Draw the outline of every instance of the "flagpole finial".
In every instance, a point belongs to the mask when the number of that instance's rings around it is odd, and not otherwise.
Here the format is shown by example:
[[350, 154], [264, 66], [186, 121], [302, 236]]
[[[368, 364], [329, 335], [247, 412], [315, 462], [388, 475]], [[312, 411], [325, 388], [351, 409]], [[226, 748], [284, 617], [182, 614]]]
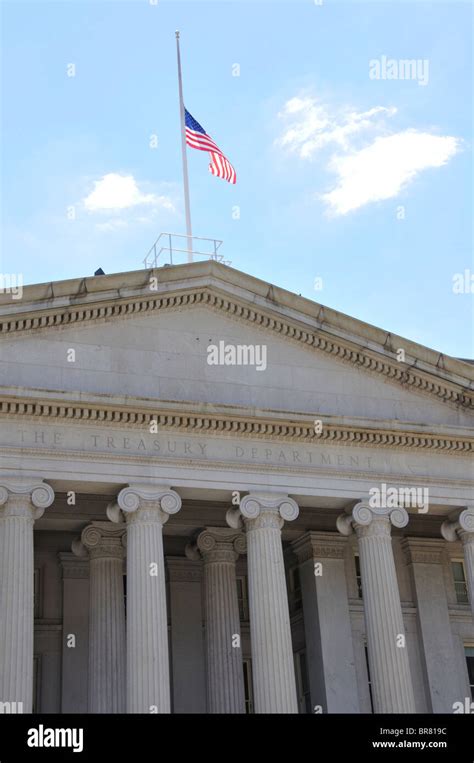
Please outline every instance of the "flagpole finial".
[[177, 39], [179, 39], [180, 34], [179, 30], [176, 30], [175, 33]]

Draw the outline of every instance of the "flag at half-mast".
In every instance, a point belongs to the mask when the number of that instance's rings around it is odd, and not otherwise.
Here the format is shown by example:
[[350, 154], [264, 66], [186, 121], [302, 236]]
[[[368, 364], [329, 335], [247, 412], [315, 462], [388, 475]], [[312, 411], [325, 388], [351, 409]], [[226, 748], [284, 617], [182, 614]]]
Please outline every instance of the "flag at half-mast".
[[190, 147], [209, 152], [210, 158], [209, 171], [214, 175], [234, 184], [236, 183], [236, 173], [234, 168], [215, 143], [202, 127], [185, 108], [185, 128], [186, 142]]

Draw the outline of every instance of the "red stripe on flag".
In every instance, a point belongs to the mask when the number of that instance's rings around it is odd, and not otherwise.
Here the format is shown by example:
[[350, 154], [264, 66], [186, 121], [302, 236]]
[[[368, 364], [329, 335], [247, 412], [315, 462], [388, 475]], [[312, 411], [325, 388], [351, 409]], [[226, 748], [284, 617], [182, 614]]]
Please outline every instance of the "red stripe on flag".
[[212, 139], [207, 135], [186, 127], [185, 130], [186, 143], [191, 147], [200, 150], [209, 152], [210, 156], [210, 162], [209, 169], [212, 174], [234, 184], [236, 183], [236, 173], [233, 167]]

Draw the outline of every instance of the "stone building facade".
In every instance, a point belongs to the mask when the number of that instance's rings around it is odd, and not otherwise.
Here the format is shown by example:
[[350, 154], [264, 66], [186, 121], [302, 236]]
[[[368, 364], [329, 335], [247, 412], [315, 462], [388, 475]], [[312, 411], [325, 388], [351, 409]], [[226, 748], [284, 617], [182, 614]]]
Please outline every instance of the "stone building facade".
[[[214, 261], [28, 286], [19, 301], [0, 294], [0, 704], [22, 703], [23, 712], [325, 713], [452, 712], [474, 692], [474, 566], [473, 421], [474, 367], [329, 309]], [[222, 347], [221, 362], [209, 363], [209, 347]]]

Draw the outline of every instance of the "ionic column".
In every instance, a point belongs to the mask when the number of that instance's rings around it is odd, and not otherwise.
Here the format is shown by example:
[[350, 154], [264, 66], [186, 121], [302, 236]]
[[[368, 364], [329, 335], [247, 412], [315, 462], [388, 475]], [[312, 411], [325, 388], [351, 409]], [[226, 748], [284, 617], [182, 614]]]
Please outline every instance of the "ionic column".
[[391, 539], [391, 525], [401, 528], [408, 524], [408, 514], [405, 508], [386, 509], [382, 508], [371, 508], [368, 504], [360, 503], [353, 508], [351, 516], [343, 515], [338, 518], [337, 526], [342, 535], [349, 535], [355, 529], [358, 539], [363, 599], [366, 627], [369, 665], [372, 682], [374, 713], [415, 713], [415, 703], [405, 639], [405, 633]]
[[151, 485], [132, 485], [119, 492], [116, 506], [108, 509], [108, 517], [114, 521], [119, 521], [120, 509], [125, 513], [127, 530], [127, 713], [170, 713], [170, 689], [165, 576], [162, 529], [171, 514], [178, 512], [181, 506], [180, 496], [168, 487]]
[[[245, 713], [245, 706], [242, 655], [240, 640], [240, 624], [235, 566], [239, 553], [245, 552], [245, 538], [243, 534], [227, 528], [208, 528], [197, 537], [196, 549], [202, 556], [204, 564], [204, 599], [205, 603], [207, 687], [208, 713]], [[188, 548], [187, 555], [192, 557], [192, 551]]]
[[245, 526], [247, 538], [249, 596], [252, 660], [255, 708], [256, 713], [298, 713], [289, 611], [281, 536], [281, 530], [285, 519], [290, 521], [297, 518], [299, 510], [295, 501], [285, 496], [268, 493], [253, 493], [243, 498], [238, 509], [230, 509], [227, 514], [228, 523], [236, 528], [242, 520]]
[[445, 540], [452, 542], [460, 539], [462, 543], [464, 556], [466, 574], [466, 578], [471, 609], [474, 617], [474, 507], [463, 509], [459, 514], [453, 516], [442, 524], [441, 532]]
[[49, 485], [39, 480], [12, 479], [0, 481], [0, 702], [22, 703], [22, 713], [32, 713], [34, 622], [33, 586], [34, 570], [33, 522], [42, 516], [45, 510], [54, 501], [54, 492]]
[[94, 522], [83, 530], [80, 540], [73, 542], [73, 551], [77, 556], [89, 555], [90, 580], [89, 587], [89, 674], [88, 709], [90, 713], [125, 713], [125, 615], [123, 581], [123, 569], [124, 549], [122, 541], [126, 528], [106, 522]]

